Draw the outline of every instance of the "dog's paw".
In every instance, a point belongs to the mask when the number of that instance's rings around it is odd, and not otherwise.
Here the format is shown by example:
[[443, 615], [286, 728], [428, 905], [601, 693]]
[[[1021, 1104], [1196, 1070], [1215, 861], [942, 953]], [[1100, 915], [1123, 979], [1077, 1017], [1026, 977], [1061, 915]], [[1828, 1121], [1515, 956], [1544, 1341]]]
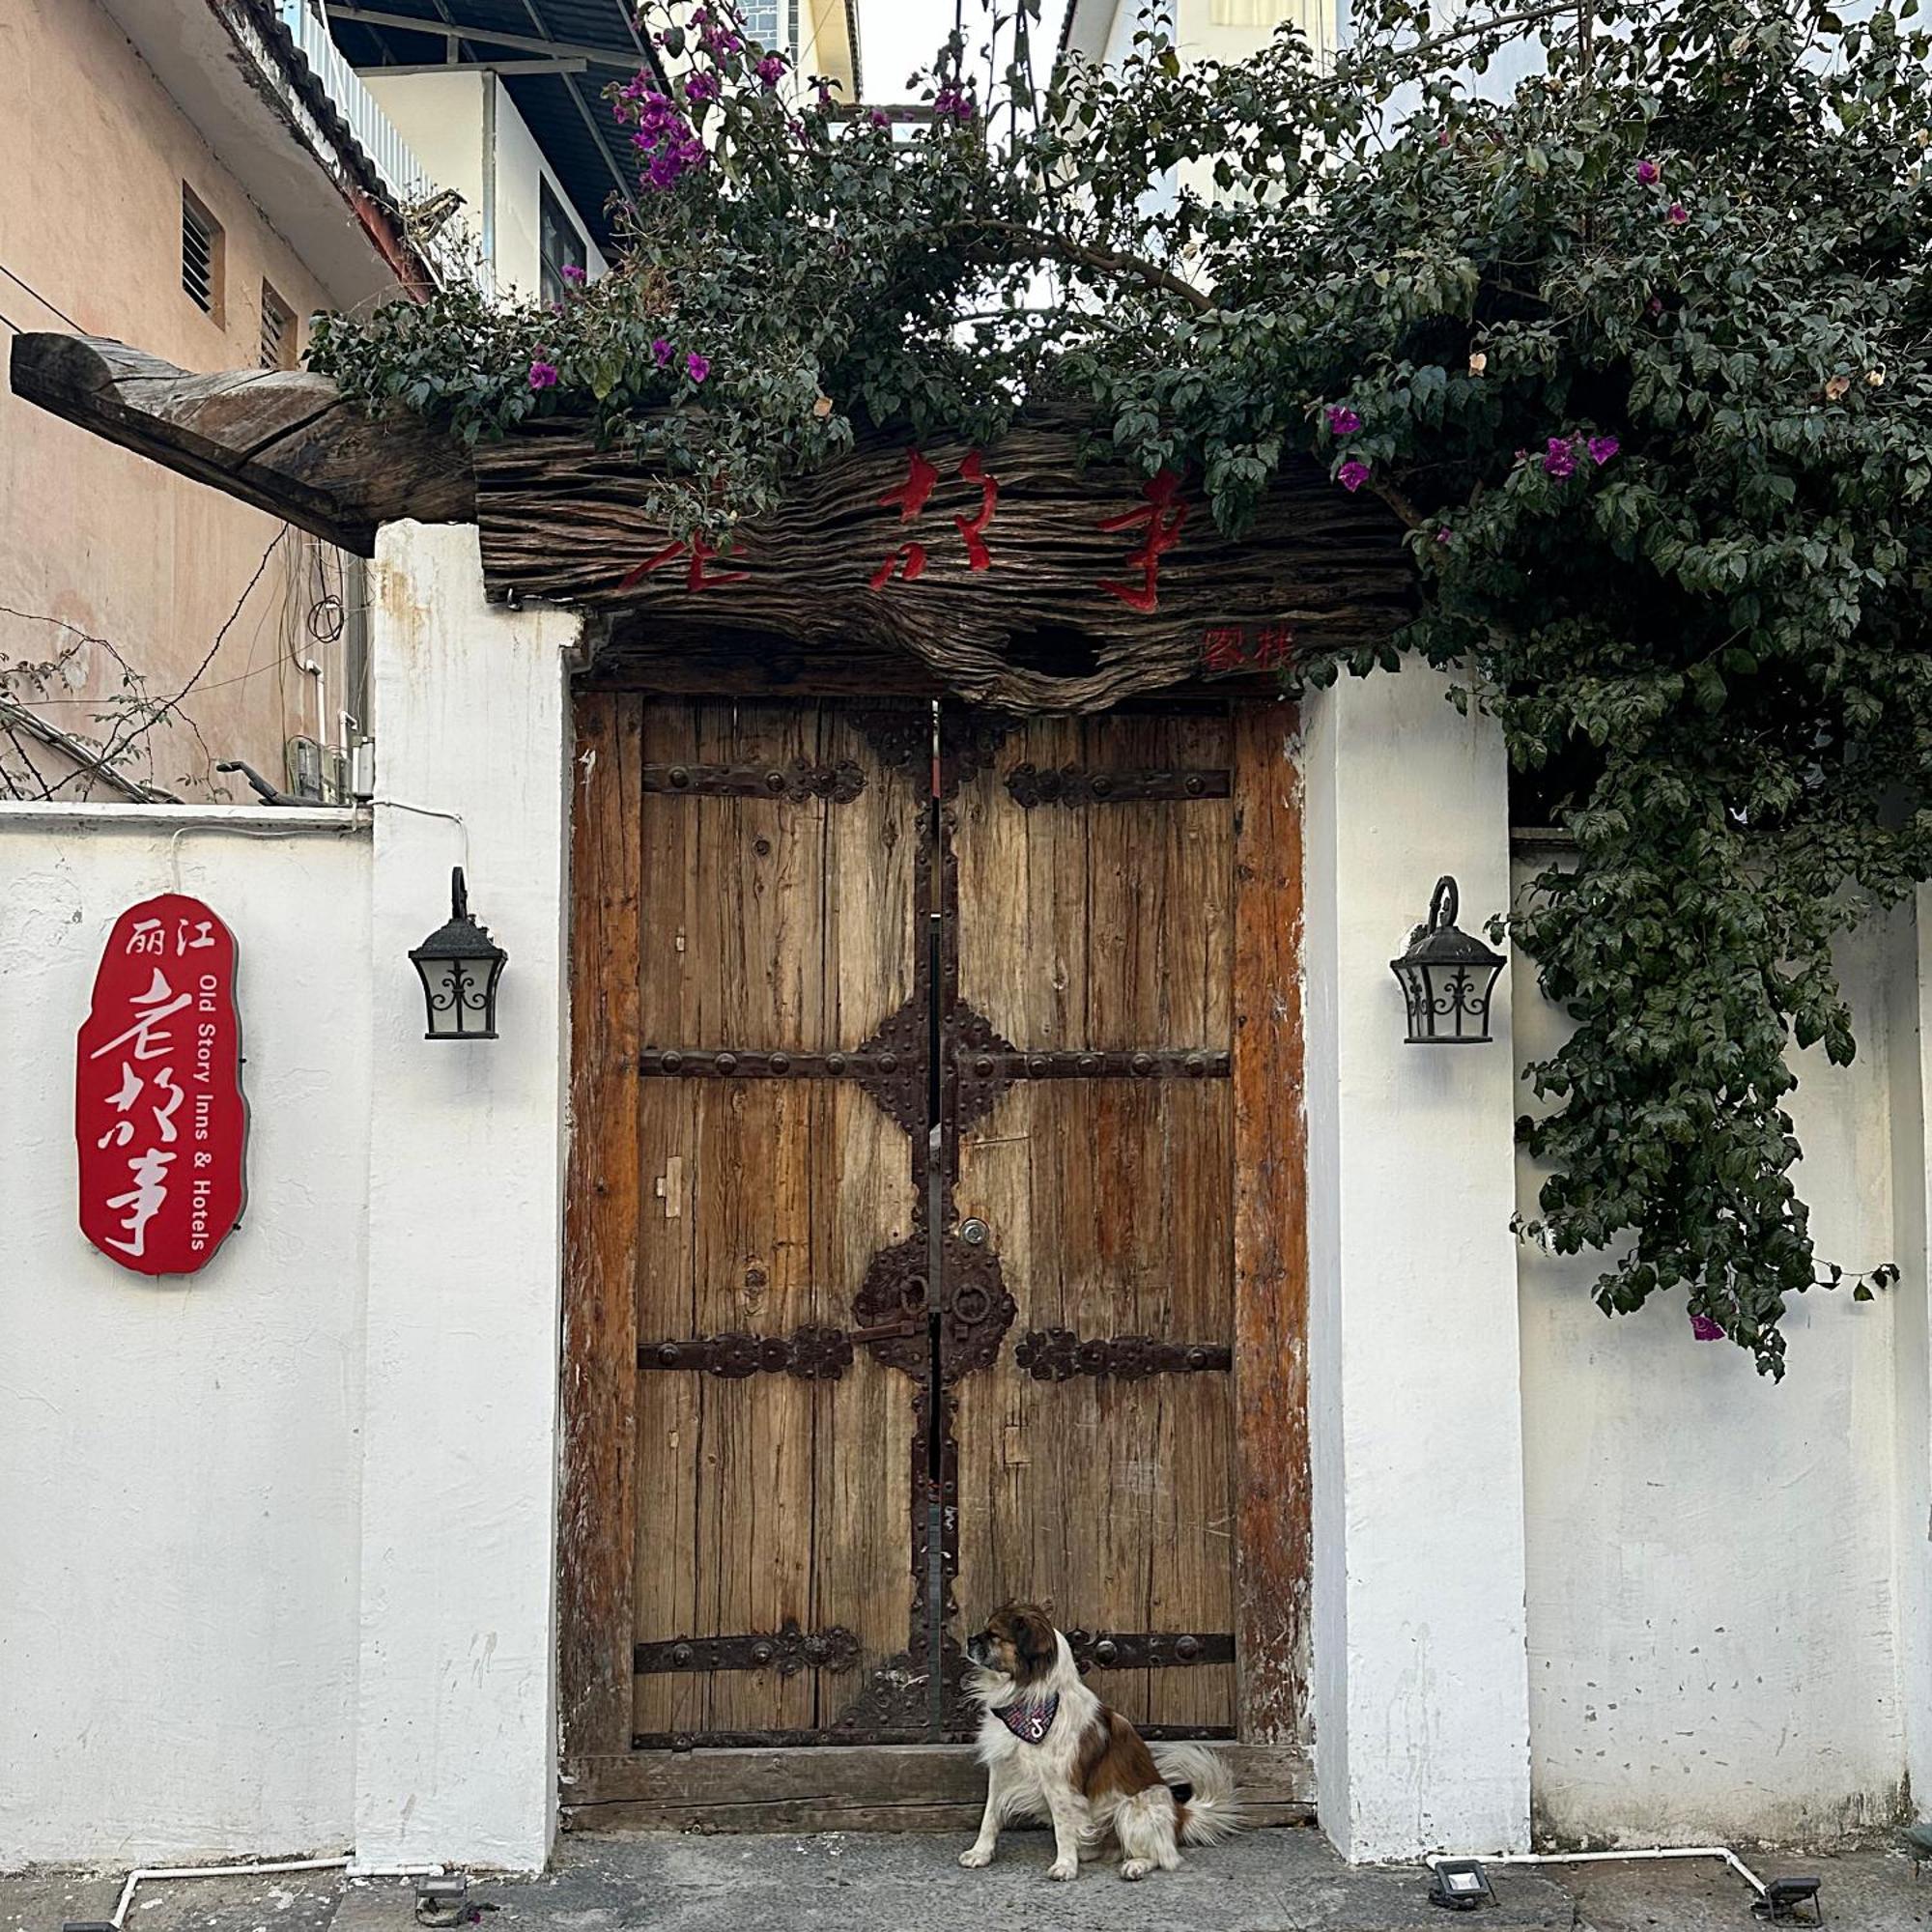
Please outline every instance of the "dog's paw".
[[976, 1845], [959, 1854], [957, 1861], [960, 1866], [969, 1869], [979, 1869], [990, 1865], [995, 1856], [993, 1849]]
[[1122, 1863], [1120, 1869], [1121, 1877], [1127, 1882], [1140, 1881], [1154, 1868], [1151, 1862], [1137, 1859], [1129, 1859]]
[[1049, 1868], [1047, 1876], [1051, 1880], [1060, 1882], [1072, 1881], [1079, 1877], [1079, 1864], [1077, 1860], [1057, 1860]]

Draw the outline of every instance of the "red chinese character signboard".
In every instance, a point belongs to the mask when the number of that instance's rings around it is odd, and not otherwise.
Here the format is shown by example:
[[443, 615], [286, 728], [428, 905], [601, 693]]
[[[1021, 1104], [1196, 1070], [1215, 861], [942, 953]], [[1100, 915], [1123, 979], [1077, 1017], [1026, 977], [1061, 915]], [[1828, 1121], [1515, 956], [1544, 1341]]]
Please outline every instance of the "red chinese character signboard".
[[77, 1037], [76, 1117], [82, 1233], [104, 1255], [130, 1270], [153, 1276], [193, 1273], [207, 1264], [242, 1214], [247, 1114], [241, 1084], [241, 1037], [235, 995], [236, 942], [226, 925], [199, 899], [171, 894], [133, 905], [117, 920], [97, 974], [91, 1007]]

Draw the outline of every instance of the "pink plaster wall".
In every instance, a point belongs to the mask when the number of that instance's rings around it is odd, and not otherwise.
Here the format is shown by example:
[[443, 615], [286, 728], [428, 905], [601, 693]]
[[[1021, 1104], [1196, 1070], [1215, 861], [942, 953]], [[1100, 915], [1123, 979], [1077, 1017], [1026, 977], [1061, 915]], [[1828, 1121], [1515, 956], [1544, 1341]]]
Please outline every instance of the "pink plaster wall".
[[[190, 112], [168, 95], [99, 0], [7, 0], [0, 8], [0, 345], [23, 329], [77, 328], [128, 341], [196, 372], [253, 366], [259, 361], [261, 290], [265, 277], [301, 320], [328, 301], [324, 290], [200, 137]], [[0, 391], [0, 690], [29, 700], [34, 691], [7, 666], [67, 658], [35, 707], [59, 726], [99, 742], [124, 730], [122, 675], [117, 651], [155, 700], [174, 696], [201, 662], [282, 526], [270, 517], [162, 470]], [[316, 690], [291, 660], [308, 655], [324, 663], [333, 710], [342, 691], [342, 646], [323, 647], [304, 633], [321, 546], [291, 530], [181, 713], [147, 736], [134, 774], [188, 798], [249, 797], [238, 781], [213, 772], [213, 758], [241, 755], [280, 783], [287, 736], [315, 730]], [[223, 303], [218, 319], [204, 314], [181, 288], [180, 202], [185, 182], [223, 227]], [[50, 780], [74, 771], [63, 758], [27, 743], [26, 751]], [[0, 771], [20, 775], [21, 754], [0, 734]], [[330, 587], [341, 575], [335, 552], [321, 551]], [[318, 200], [334, 193], [317, 170]], [[71, 779], [59, 796], [86, 795]]]

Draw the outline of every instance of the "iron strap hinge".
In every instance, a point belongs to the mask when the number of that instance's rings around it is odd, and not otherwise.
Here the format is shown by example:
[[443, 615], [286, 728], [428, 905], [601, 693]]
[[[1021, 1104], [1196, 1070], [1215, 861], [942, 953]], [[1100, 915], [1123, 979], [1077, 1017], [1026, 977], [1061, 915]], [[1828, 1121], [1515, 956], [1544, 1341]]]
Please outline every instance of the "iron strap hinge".
[[1158, 1375], [1231, 1371], [1232, 1347], [1165, 1341], [1145, 1335], [1126, 1335], [1084, 1340], [1070, 1329], [1044, 1329], [1025, 1333], [1015, 1346], [1016, 1364], [1035, 1379], [1057, 1382], [1083, 1376], [1131, 1381]]
[[785, 764], [749, 764], [743, 765], [645, 763], [641, 769], [640, 790], [648, 794], [774, 798], [798, 803], [817, 798], [839, 805], [858, 798], [866, 786], [866, 776], [859, 766], [848, 759], [835, 764], [813, 763], [800, 756]]
[[637, 1351], [639, 1370], [697, 1370], [724, 1379], [736, 1379], [761, 1373], [784, 1373], [802, 1380], [831, 1380], [839, 1378], [854, 1360], [853, 1337], [844, 1330], [805, 1323], [788, 1335], [761, 1336], [733, 1332], [695, 1338], [641, 1344]]
[[1009, 1046], [978, 1048], [968, 1045], [958, 1052], [956, 1064], [962, 1077], [1003, 1083], [1022, 1079], [1147, 1078], [1229, 1078], [1232, 1058], [1229, 1051], [1193, 1048], [1094, 1050], [1030, 1052]]
[[635, 1645], [633, 1670], [639, 1675], [689, 1672], [748, 1671], [775, 1668], [781, 1677], [789, 1677], [808, 1667], [837, 1674], [852, 1669], [860, 1661], [861, 1647], [857, 1634], [840, 1625], [822, 1632], [805, 1633], [795, 1621], [787, 1620], [778, 1632], [701, 1637], [682, 1637]]
[[1234, 1662], [1236, 1642], [1231, 1633], [1091, 1633], [1077, 1628], [1065, 1633], [1075, 1660], [1080, 1668], [1120, 1669], [1159, 1668]]
[[1005, 779], [1006, 789], [1024, 810], [1042, 805], [1076, 807], [1108, 804], [1227, 798], [1231, 796], [1231, 775], [1227, 769], [1202, 768], [1090, 770], [1072, 766], [1042, 769], [1026, 762], [1013, 768]]

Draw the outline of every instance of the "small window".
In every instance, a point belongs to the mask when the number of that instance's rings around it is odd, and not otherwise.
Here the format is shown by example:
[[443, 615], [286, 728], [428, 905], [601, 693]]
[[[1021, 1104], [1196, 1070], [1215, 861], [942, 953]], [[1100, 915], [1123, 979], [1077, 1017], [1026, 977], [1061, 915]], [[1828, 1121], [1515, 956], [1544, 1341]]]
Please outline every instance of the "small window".
[[[581, 283], [587, 266], [586, 242], [547, 182], [540, 185], [540, 288], [543, 301], [562, 302], [570, 286]], [[567, 275], [566, 269], [576, 271]]]
[[219, 322], [221, 318], [221, 227], [185, 185], [182, 197], [182, 285], [187, 295], [203, 312]]
[[261, 289], [261, 320], [260, 363], [264, 370], [289, 370], [295, 368], [298, 331], [294, 313], [266, 280]]

